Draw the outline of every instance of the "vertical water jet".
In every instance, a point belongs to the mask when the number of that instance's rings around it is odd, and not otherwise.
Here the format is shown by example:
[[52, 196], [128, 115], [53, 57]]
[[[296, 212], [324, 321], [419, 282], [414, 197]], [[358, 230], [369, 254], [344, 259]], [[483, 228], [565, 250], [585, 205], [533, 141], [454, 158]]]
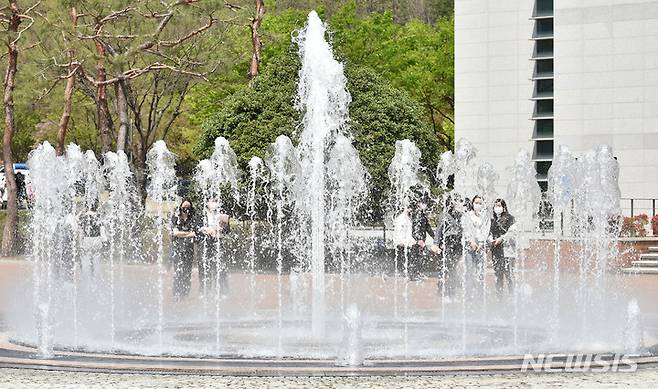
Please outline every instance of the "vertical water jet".
[[304, 180], [305, 189], [301, 203], [306, 214], [310, 217], [311, 231], [312, 312], [312, 330], [317, 337], [324, 334], [325, 318], [325, 215], [326, 174], [325, 167], [326, 151], [338, 133], [343, 130], [348, 119], [348, 108], [351, 98], [346, 88], [346, 80], [343, 70], [343, 65], [335, 59], [331, 45], [325, 40], [326, 26], [320, 19], [316, 12], [312, 11], [309, 15], [306, 26], [300, 31], [296, 40], [299, 46], [299, 55], [302, 63], [299, 75], [297, 98], [297, 108], [303, 113], [302, 130], [298, 147]]

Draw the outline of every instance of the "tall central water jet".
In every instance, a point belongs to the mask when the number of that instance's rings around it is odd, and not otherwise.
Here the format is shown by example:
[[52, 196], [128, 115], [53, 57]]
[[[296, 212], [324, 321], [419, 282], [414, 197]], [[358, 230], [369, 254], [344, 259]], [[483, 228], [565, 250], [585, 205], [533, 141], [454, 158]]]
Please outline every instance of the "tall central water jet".
[[325, 154], [335, 137], [344, 127], [348, 118], [348, 108], [351, 98], [346, 88], [346, 79], [343, 72], [343, 65], [335, 60], [331, 46], [325, 39], [326, 27], [313, 10], [309, 15], [307, 25], [299, 33], [297, 40], [302, 65], [299, 74], [297, 107], [303, 114], [303, 130], [300, 136], [299, 151], [305, 186], [301, 200], [299, 204], [311, 220], [311, 266], [313, 290], [312, 295], [312, 326], [314, 335], [320, 336], [324, 333], [325, 299], [325, 188]]
[[176, 199], [177, 185], [175, 168], [175, 155], [168, 150], [166, 144], [161, 140], [154, 143], [154, 144], [147, 154], [147, 165], [149, 173], [149, 184], [147, 188], [148, 195], [153, 203], [156, 235], [155, 239], [157, 250], [158, 282], [157, 281], [158, 301], [158, 315], [157, 330], [159, 351], [163, 353], [164, 309], [164, 275], [165, 271], [164, 256], [164, 232], [168, 215], [166, 208], [167, 204]]

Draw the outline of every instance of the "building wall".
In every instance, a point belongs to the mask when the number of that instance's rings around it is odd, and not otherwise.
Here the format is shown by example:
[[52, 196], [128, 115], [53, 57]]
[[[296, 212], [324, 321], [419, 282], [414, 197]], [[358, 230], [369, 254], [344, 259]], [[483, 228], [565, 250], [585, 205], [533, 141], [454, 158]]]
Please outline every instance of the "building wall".
[[[555, 0], [555, 143], [569, 146], [573, 151], [580, 152], [604, 144], [611, 145], [620, 165], [620, 185], [622, 198], [658, 198], [658, 1], [636, 0]], [[626, 201], [622, 206], [629, 208]]]
[[[554, 0], [554, 147], [565, 144], [578, 154], [601, 144], [611, 144], [620, 165], [620, 183], [622, 198], [658, 198], [658, 1], [640, 0]], [[534, 50], [532, 17], [536, 0], [455, 0], [455, 138], [466, 137], [479, 149], [477, 164], [486, 161], [491, 162], [500, 174], [497, 190], [503, 195], [510, 177], [508, 168], [521, 147], [533, 153], [533, 103], [530, 99], [533, 93], [533, 63], [530, 59]], [[634, 212], [651, 212], [651, 201], [638, 201]], [[629, 212], [629, 201], [623, 201], [622, 206]]]
[[486, 161], [492, 163], [500, 175], [497, 190], [503, 195], [510, 178], [509, 170], [519, 149], [524, 148], [531, 152], [533, 124], [530, 119], [534, 104], [529, 100], [532, 94], [532, 84], [530, 80], [534, 66], [530, 59], [533, 48], [531, 39], [533, 25], [530, 19], [533, 7], [533, 0], [508, 0], [502, 1], [480, 0], [455, 0], [455, 139], [466, 137], [479, 149], [476, 164]]

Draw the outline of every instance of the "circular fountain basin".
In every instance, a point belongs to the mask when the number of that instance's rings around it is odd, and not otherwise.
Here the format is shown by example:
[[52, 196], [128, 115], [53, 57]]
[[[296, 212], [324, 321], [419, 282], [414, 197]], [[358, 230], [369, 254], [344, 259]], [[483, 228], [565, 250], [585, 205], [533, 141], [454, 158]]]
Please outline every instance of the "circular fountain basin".
[[[79, 351], [57, 350], [48, 358], [40, 357], [35, 348], [5, 341], [0, 343], [0, 368], [23, 368], [57, 370], [120, 373], [177, 374], [196, 374], [238, 376], [242, 375], [271, 376], [323, 376], [386, 375], [430, 375], [453, 374], [491, 374], [527, 372], [540, 372], [543, 370], [527, 369], [526, 355], [521, 355], [428, 359], [367, 359], [357, 365], [345, 365], [331, 359], [278, 358], [257, 358], [154, 356], [98, 353]], [[574, 363], [573, 354], [555, 354], [550, 365], [555, 371], [578, 372], [587, 369], [586, 363]], [[658, 368], [658, 356], [652, 355], [627, 357], [639, 368]], [[582, 360], [611, 359], [613, 354], [586, 354]], [[531, 355], [534, 360], [540, 355]]]

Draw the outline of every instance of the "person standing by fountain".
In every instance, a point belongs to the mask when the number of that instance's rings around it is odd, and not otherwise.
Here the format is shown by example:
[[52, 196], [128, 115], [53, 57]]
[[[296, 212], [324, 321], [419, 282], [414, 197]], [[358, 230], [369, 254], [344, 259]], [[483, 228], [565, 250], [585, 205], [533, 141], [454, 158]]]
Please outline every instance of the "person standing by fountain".
[[493, 218], [491, 222], [489, 239], [491, 246], [492, 260], [496, 278], [496, 289], [499, 297], [502, 297], [505, 281], [507, 281], [509, 292], [513, 293], [513, 283], [511, 275], [512, 262], [515, 255], [514, 242], [512, 238], [509, 234], [513, 229], [512, 225], [516, 222], [514, 218], [509, 212], [505, 200], [501, 199], [497, 199], [494, 204], [494, 211]]
[[393, 240], [395, 248], [395, 255], [397, 259], [395, 271], [397, 272], [399, 263], [398, 262], [408, 254], [409, 248], [413, 246], [415, 242], [413, 238], [411, 214], [411, 208], [407, 207], [396, 217], [394, 221]]
[[[94, 199], [88, 210], [80, 215], [79, 222], [82, 232], [82, 239], [81, 246], [85, 257], [89, 262], [89, 273], [93, 276], [101, 255], [103, 243], [106, 239], [105, 229], [98, 211], [98, 207], [99, 203], [98, 199]], [[80, 264], [82, 267], [82, 260]]]
[[191, 276], [194, 248], [194, 239], [196, 235], [195, 220], [194, 221], [195, 212], [190, 200], [184, 198], [180, 204], [172, 218], [171, 224], [172, 228], [171, 259], [174, 268], [173, 289], [174, 296], [179, 299], [188, 295], [190, 290], [191, 282]]
[[419, 195], [419, 199], [416, 204], [412, 216], [412, 236], [414, 240], [414, 244], [411, 249], [411, 254], [409, 266], [409, 279], [412, 281], [419, 281], [423, 264], [423, 263], [427, 255], [427, 248], [425, 242], [428, 235], [434, 238], [434, 233], [431, 227], [426, 213], [427, 209], [428, 197], [427, 193], [423, 193]]
[[220, 213], [218, 203], [214, 199], [207, 202], [203, 226], [199, 227], [200, 245], [200, 253], [198, 267], [198, 271], [201, 293], [202, 295], [208, 296], [215, 286], [216, 279], [220, 284], [220, 291], [222, 295], [226, 295], [228, 291], [227, 264], [227, 255], [224, 249], [224, 245], [222, 241], [230, 231], [230, 218], [228, 214]]
[[472, 285], [476, 282], [484, 285], [484, 261], [486, 250], [486, 243], [489, 232], [490, 225], [486, 222], [486, 218], [483, 200], [481, 196], [477, 195], [470, 201], [472, 209], [467, 212], [462, 220], [463, 224], [463, 231], [465, 246], [465, 263]]
[[443, 288], [445, 298], [452, 298], [454, 295], [457, 278], [455, 271], [456, 266], [463, 255], [462, 235], [463, 235], [462, 219], [464, 208], [463, 200], [459, 194], [455, 193], [450, 195], [446, 198], [444, 211], [435, 233], [435, 243], [431, 249], [437, 255], [442, 253], [444, 260], [438, 261], [442, 267], [437, 284], [440, 291]]

